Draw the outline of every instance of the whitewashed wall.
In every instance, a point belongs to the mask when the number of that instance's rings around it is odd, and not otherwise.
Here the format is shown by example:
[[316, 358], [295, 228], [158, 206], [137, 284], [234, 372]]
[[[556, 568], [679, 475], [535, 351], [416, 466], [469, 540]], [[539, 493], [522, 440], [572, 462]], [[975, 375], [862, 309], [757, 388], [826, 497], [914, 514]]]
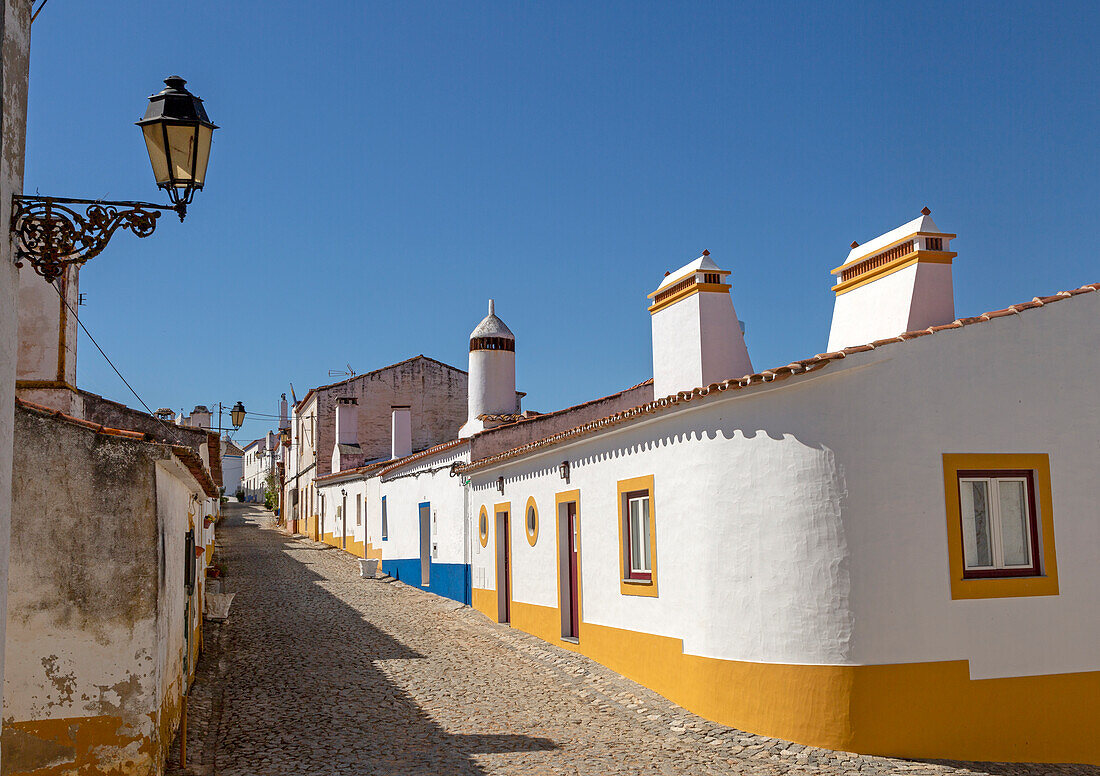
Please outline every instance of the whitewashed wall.
[[[474, 475], [469, 510], [475, 524], [481, 504], [512, 503], [513, 600], [557, 606], [553, 493], [580, 488], [582, 609], [585, 622], [684, 638], [685, 652], [734, 660], [834, 664], [869, 664], [968, 659], [973, 679], [1100, 669], [1100, 611], [1094, 603], [1100, 585], [1100, 526], [1094, 486], [1100, 441], [1100, 294], [1089, 293], [1023, 313], [900, 343], [832, 363], [819, 373], [685, 404], [681, 409]], [[942, 454], [951, 452], [1050, 453], [1060, 596], [958, 601], [950, 600]], [[624, 596], [619, 591], [616, 480], [654, 474], [659, 598]], [[475, 544], [473, 584], [493, 587], [494, 532], [491, 526], [488, 548]], [[521, 512], [529, 494], [537, 499], [541, 522], [538, 544], [530, 548], [522, 531]], [[559, 479], [556, 466], [564, 458], [574, 462], [570, 484]], [[496, 477], [506, 474], [505, 494], [496, 493]]]
[[449, 467], [454, 462], [468, 460], [468, 447], [463, 445], [417, 461], [410, 466], [381, 479], [379, 494], [386, 497], [390, 538], [385, 542], [383, 558], [404, 559], [420, 557], [419, 503], [431, 503], [431, 541], [435, 549], [432, 560], [439, 563], [464, 563], [466, 558], [465, 493], [460, 478], [450, 476]]

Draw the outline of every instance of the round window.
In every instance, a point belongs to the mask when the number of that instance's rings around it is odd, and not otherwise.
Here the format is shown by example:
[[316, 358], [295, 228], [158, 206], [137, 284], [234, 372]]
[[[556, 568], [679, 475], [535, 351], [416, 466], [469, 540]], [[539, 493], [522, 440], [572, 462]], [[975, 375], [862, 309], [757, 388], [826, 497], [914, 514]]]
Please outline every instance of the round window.
[[538, 514], [536, 505], [533, 498], [528, 499], [525, 517], [525, 530], [528, 541], [531, 546], [535, 545], [538, 535]]
[[483, 547], [487, 546], [488, 536], [488, 521], [486, 508], [483, 506], [480, 511], [479, 522], [479, 537], [482, 548]]

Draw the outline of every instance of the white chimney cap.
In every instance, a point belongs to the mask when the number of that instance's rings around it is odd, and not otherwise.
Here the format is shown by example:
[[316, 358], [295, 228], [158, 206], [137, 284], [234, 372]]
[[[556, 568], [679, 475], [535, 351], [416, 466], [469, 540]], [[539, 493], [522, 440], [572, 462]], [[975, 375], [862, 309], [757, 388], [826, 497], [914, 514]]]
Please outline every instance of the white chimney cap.
[[488, 314], [471, 333], [470, 338], [495, 337], [514, 340], [515, 338], [512, 332], [502, 320], [495, 315], [494, 306], [494, 300], [489, 300]]
[[943, 234], [938, 227], [931, 218], [929, 211], [906, 223], [861, 245], [852, 248], [844, 263], [846, 265], [872, 255], [892, 244], [917, 233]]
[[716, 272], [726, 275], [731, 274], [727, 271], [721, 270], [710, 257], [709, 251], [705, 250], [701, 256], [675, 271], [668, 274], [657, 288], [657, 292], [676, 283], [685, 278], [698, 272]]

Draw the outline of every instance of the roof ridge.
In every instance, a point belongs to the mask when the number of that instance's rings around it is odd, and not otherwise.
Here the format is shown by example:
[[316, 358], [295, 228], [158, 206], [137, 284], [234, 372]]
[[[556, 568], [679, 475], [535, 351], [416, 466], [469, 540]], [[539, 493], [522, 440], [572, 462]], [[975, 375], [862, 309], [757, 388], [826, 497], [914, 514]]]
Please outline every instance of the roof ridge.
[[439, 360], [422, 354], [418, 354], [400, 361], [329, 384], [316, 386], [308, 390], [303, 399], [293, 405], [295, 410], [302, 406], [310, 397], [313, 393], [347, 384], [355, 380], [366, 377], [421, 359], [435, 363], [452, 370], [467, 374], [468, 372]]

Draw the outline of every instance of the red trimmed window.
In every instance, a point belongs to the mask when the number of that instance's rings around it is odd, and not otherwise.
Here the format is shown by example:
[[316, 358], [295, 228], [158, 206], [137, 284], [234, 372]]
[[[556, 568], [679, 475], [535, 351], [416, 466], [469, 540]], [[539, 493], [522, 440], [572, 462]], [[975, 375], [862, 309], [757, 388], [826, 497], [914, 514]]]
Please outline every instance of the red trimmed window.
[[963, 544], [964, 579], [1033, 576], [1040, 575], [1040, 553], [1034, 472], [1030, 470], [960, 470], [957, 474]]
[[650, 493], [646, 491], [635, 491], [623, 494], [623, 512], [625, 523], [626, 546], [624, 550], [624, 568], [629, 579], [647, 581], [652, 581], [651, 511], [650, 506]]

